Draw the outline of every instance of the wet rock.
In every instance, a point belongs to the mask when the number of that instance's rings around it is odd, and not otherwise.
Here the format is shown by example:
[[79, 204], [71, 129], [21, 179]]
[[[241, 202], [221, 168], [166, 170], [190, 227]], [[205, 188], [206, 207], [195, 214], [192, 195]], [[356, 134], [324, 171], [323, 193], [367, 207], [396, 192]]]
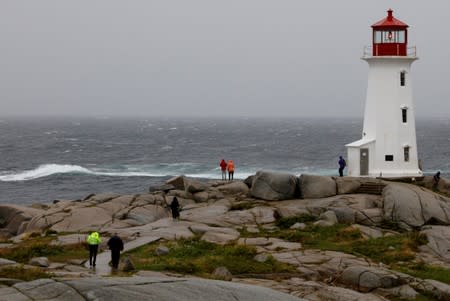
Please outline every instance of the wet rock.
[[254, 177], [250, 192], [252, 196], [260, 199], [269, 200], [284, 200], [291, 199], [295, 198], [298, 194], [298, 178], [295, 176], [290, 174], [274, 172], [264, 171], [258, 171]]
[[217, 267], [212, 274], [212, 277], [216, 279], [228, 281], [231, 281], [232, 279], [232, 275], [229, 270], [225, 267]]
[[135, 266], [133, 262], [130, 257], [126, 256], [120, 260], [119, 267], [120, 270], [126, 272], [134, 271], [135, 270]]
[[326, 176], [321, 176], [301, 174], [299, 182], [300, 184], [300, 190], [304, 199], [309, 199], [324, 198], [337, 195], [336, 183], [332, 177]]
[[9, 265], [13, 265], [17, 263], [14, 261], [3, 258], [0, 258], [0, 267], [8, 266]]
[[249, 188], [248, 187], [244, 182], [238, 181], [234, 181], [231, 183], [220, 186], [217, 187], [220, 192], [230, 195], [239, 194], [246, 194], [249, 192]]
[[267, 261], [270, 257], [270, 255], [266, 253], [259, 253], [261, 254], [257, 254], [254, 258], [255, 261], [260, 262], [262, 263]]
[[49, 261], [47, 257], [35, 257], [31, 259], [29, 263], [31, 265], [41, 267], [48, 267], [49, 265]]
[[149, 192], [151, 193], [160, 191], [163, 192], [167, 193], [168, 192], [171, 190], [173, 190], [177, 188], [173, 185], [169, 184], [163, 184], [165, 185], [160, 185], [150, 186], [149, 188]]
[[168, 248], [164, 246], [160, 246], [155, 250], [155, 254], [158, 256], [163, 256], [169, 254], [169, 248]]
[[294, 224], [289, 228], [292, 229], [304, 230], [304, 229], [308, 226], [304, 223], [296, 223]]
[[186, 178], [184, 179], [185, 191], [186, 191], [193, 194], [204, 191], [208, 189], [208, 185], [206, 183], [199, 181], [191, 179]]
[[359, 188], [361, 184], [361, 179], [356, 177], [338, 177], [334, 180], [336, 181], [337, 189], [337, 194], [347, 194], [356, 193]]
[[393, 183], [385, 187], [383, 191], [384, 207], [384, 218], [389, 221], [396, 223], [405, 230], [409, 230], [423, 226], [425, 224], [430, 224], [450, 225], [450, 199], [416, 186], [408, 184]]
[[166, 184], [171, 185], [175, 187], [175, 189], [180, 190], [185, 190], [185, 176], [181, 175], [182, 176], [176, 176], [166, 181]]
[[386, 270], [378, 269], [373, 267], [359, 266], [352, 266], [354, 267], [349, 267], [343, 271], [340, 280], [343, 284], [345, 284], [362, 292], [368, 292], [378, 288], [390, 288], [398, 286], [403, 284], [398, 276]]

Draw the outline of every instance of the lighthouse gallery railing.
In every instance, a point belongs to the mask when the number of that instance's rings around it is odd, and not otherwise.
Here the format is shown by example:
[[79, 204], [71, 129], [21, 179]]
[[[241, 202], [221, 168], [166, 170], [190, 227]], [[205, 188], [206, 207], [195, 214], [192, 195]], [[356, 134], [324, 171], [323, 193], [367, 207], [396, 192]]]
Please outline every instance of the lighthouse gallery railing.
[[[363, 57], [373, 57], [373, 46], [364, 46], [363, 53]], [[407, 48], [407, 53], [405, 54], [409, 57], [416, 57], [417, 55], [417, 51], [416, 46], [411, 46]], [[398, 55], [400, 55], [400, 49], [398, 49], [397, 54]], [[377, 53], [377, 51], [374, 52]], [[375, 50], [377, 50], [376, 48]]]

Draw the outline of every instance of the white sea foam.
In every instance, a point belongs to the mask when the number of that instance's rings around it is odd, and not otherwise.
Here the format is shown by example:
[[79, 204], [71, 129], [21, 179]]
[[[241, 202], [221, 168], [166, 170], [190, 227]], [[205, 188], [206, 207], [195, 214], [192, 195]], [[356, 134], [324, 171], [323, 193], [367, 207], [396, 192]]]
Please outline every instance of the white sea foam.
[[[212, 168], [205, 166], [201, 166], [194, 163], [176, 163], [170, 164], [139, 165], [132, 165], [104, 168], [106, 167], [96, 167], [88, 168], [77, 165], [53, 164], [47, 164], [41, 165], [34, 169], [16, 172], [0, 172], [0, 181], [6, 182], [19, 181], [25, 181], [32, 180], [57, 174], [84, 174], [100, 176], [121, 177], [160, 177], [173, 176], [183, 174], [189, 177], [200, 178], [205, 178], [216, 179], [221, 177], [220, 171], [216, 167]], [[235, 179], [243, 179], [252, 174], [250, 171], [235, 173]]]
[[31, 170], [23, 171], [15, 173], [4, 174], [0, 176], [0, 181], [22, 181], [31, 180], [56, 174], [61, 173], [93, 173], [87, 169], [77, 165], [71, 165], [49, 164], [44, 164], [46, 165], [41, 165], [35, 169]]

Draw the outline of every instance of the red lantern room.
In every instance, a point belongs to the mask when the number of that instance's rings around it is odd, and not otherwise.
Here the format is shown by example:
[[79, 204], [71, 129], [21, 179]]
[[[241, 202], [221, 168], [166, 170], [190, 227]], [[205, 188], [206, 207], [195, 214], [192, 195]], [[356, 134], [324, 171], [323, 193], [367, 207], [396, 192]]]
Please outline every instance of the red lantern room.
[[388, 13], [387, 17], [372, 25], [373, 31], [373, 56], [407, 56], [407, 31], [408, 25], [397, 19], [393, 15], [393, 11], [394, 10], [390, 9], [386, 12]]

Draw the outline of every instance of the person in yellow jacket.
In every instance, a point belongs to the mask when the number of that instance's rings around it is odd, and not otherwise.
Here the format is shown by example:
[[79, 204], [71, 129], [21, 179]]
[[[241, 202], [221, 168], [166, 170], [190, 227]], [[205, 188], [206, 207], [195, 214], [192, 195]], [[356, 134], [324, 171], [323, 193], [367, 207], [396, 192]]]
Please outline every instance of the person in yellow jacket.
[[89, 261], [91, 268], [92, 266], [95, 267], [96, 265], [96, 258], [98, 250], [98, 247], [101, 242], [100, 234], [96, 231], [93, 231], [87, 238], [87, 243], [89, 247]]
[[233, 180], [234, 176], [234, 169], [235, 169], [233, 160], [229, 160], [227, 164], [228, 174], [228, 181]]

